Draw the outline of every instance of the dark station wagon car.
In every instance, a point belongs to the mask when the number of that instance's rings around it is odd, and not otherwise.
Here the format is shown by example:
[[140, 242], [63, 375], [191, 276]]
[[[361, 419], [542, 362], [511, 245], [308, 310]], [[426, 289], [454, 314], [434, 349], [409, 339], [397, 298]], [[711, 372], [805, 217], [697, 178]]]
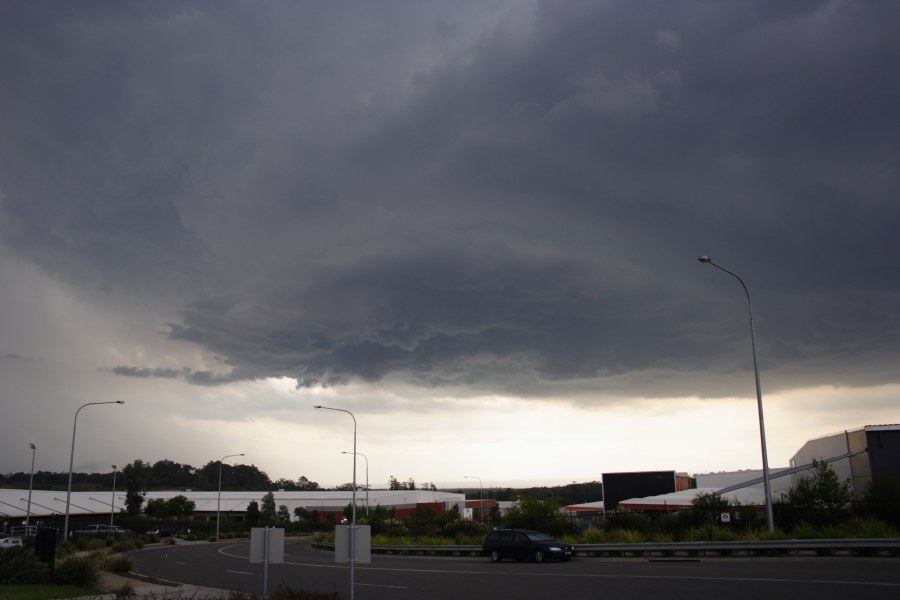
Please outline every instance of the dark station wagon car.
[[498, 529], [489, 533], [483, 542], [481, 556], [489, 556], [492, 562], [498, 562], [504, 558], [510, 558], [520, 561], [530, 558], [539, 563], [551, 559], [557, 559], [563, 561], [569, 561], [574, 554], [573, 546], [555, 540], [543, 533], [536, 531], [520, 529]]

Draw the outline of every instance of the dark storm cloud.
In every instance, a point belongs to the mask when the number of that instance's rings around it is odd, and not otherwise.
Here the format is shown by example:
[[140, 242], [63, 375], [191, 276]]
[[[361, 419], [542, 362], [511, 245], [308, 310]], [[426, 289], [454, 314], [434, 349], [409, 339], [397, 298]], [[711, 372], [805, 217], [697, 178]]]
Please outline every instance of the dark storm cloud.
[[761, 359], [768, 389], [825, 384], [864, 385], [897, 381], [900, 250], [897, 245], [900, 81], [896, 76], [898, 6], [893, 3], [661, 2], [512, 3], [498, 12], [463, 3], [456, 13], [440, 4], [339, 5], [125, 4], [127, 8], [47, 11], [26, 2], [3, 6], [0, 78], [4, 137], [0, 145], [0, 233], [5, 244], [75, 286], [135, 289], [181, 311], [184, 319], [167, 327], [170, 339], [193, 342], [219, 358], [221, 372], [126, 364], [113, 370], [125, 376], [175, 378], [202, 384], [287, 375], [307, 386], [399, 377], [420, 385], [533, 395], [583, 388], [620, 394], [733, 395], [749, 364], [746, 307], [739, 284], [695, 260], [706, 253], [744, 276], [753, 292]]

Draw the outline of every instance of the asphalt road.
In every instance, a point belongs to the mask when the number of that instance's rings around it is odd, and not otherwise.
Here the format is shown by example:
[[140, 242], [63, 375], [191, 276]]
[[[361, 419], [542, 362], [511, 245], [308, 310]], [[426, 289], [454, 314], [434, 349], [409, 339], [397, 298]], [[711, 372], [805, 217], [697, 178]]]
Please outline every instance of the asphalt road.
[[[443, 600], [472, 600], [486, 598], [506, 600], [632, 598], [766, 600], [809, 598], [817, 600], [843, 600], [866, 597], [900, 598], [900, 559], [834, 558], [765, 558], [705, 559], [701, 561], [673, 561], [634, 559], [575, 558], [567, 563], [543, 563], [504, 561], [496, 565], [485, 558], [408, 557], [373, 555], [371, 564], [357, 564], [355, 571], [355, 598], [361, 600], [414, 599]], [[218, 589], [262, 593], [264, 565], [249, 562], [249, 541], [154, 547], [133, 553], [136, 572], [162, 579]], [[270, 593], [281, 582], [296, 589], [340, 592], [349, 600], [349, 571], [346, 564], [336, 566], [332, 553], [312, 550], [305, 538], [286, 538], [284, 564], [269, 564], [267, 579]]]

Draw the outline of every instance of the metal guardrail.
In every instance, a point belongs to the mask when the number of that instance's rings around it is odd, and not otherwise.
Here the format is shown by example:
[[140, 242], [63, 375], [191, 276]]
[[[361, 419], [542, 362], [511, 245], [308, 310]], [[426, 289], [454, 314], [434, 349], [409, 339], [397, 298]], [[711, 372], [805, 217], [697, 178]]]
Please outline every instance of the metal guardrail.
[[[697, 556], [718, 555], [723, 556], [746, 555], [785, 555], [846, 553], [850, 555], [884, 553], [900, 557], [900, 538], [874, 538], [866, 539], [773, 540], [767, 541], [693, 542], [584, 544], [575, 544], [576, 555], [585, 556], [680, 556]], [[371, 545], [372, 553], [425, 555], [480, 556], [481, 545]], [[312, 542], [315, 547], [334, 550], [334, 543]]]

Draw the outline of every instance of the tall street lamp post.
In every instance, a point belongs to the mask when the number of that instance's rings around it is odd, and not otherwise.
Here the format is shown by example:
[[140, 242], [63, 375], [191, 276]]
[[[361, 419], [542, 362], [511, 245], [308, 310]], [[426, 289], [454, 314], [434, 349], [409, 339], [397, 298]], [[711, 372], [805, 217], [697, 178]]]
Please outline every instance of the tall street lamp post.
[[479, 483], [480, 499], [479, 511], [481, 519], [482, 524], [484, 524], [484, 516], [483, 512], [484, 508], [483, 501], [483, 492], [482, 481], [480, 477], [474, 476], [469, 476], [467, 475], [463, 478], [473, 478], [478, 479]]
[[115, 404], [123, 405], [125, 402], [119, 399], [118, 401], [92, 402], [84, 404], [76, 410], [74, 418], [70, 457], [67, 492], [65, 517], [64, 522], [64, 540], [68, 540], [69, 528], [70, 505], [72, 482], [75, 442], [78, 414], [84, 408], [92, 405]]
[[[366, 465], [366, 502], [365, 500], [366, 508], [366, 514], [368, 517], [369, 511], [369, 475], [368, 477], [369, 470], [368, 459], [364, 454], [360, 453], [355, 453], [360, 456], [361, 456], [365, 459]], [[342, 451], [342, 454], [354, 454], [346, 451]]]
[[735, 273], [715, 263], [707, 256], [701, 256], [697, 258], [701, 263], [709, 264], [730, 275], [739, 281], [745, 292], [748, 304], [751, 340], [756, 389], [761, 447], [764, 488], [766, 506], [767, 522], [769, 531], [774, 531], [774, 523], [769, 468], [767, 454], [767, 450], [761, 389], [759, 372], [757, 360], [754, 326], [750, 293], [744, 281]]
[[112, 491], [111, 506], [110, 523], [110, 527], [113, 527], [114, 523], [115, 502], [116, 480], [117, 469], [117, 465], [113, 464], [112, 466], [113, 470], [113, 478]]
[[31, 472], [29, 482], [29, 490], [26, 515], [26, 534], [28, 536], [30, 520], [30, 512], [33, 483], [34, 470], [36, 447], [35, 443], [30, 443], [29, 446], [32, 451]]
[[228, 458], [240, 456], [244, 456], [244, 453], [239, 453], [237, 454], [232, 454], [224, 456], [219, 462], [218, 481], [217, 507], [216, 522], [216, 533], [215, 540], [219, 541], [219, 532], [220, 510], [221, 499], [222, 477], [222, 463]]
[[348, 410], [320, 405], [315, 405], [314, 409], [322, 409], [343, 412], [351, 416], [354, 425], [353, 442], [353, 461], [352, 498], [352, 508], [351, 531], [349, 547], [350, 554], [349, 559], [350, 583], [350, 599], [354, 600], [355, 596], [354, 584], [355, 580], [355, 546], [356, 524], [356, 479], [357, 431], [357, 423], [354, 415]]

